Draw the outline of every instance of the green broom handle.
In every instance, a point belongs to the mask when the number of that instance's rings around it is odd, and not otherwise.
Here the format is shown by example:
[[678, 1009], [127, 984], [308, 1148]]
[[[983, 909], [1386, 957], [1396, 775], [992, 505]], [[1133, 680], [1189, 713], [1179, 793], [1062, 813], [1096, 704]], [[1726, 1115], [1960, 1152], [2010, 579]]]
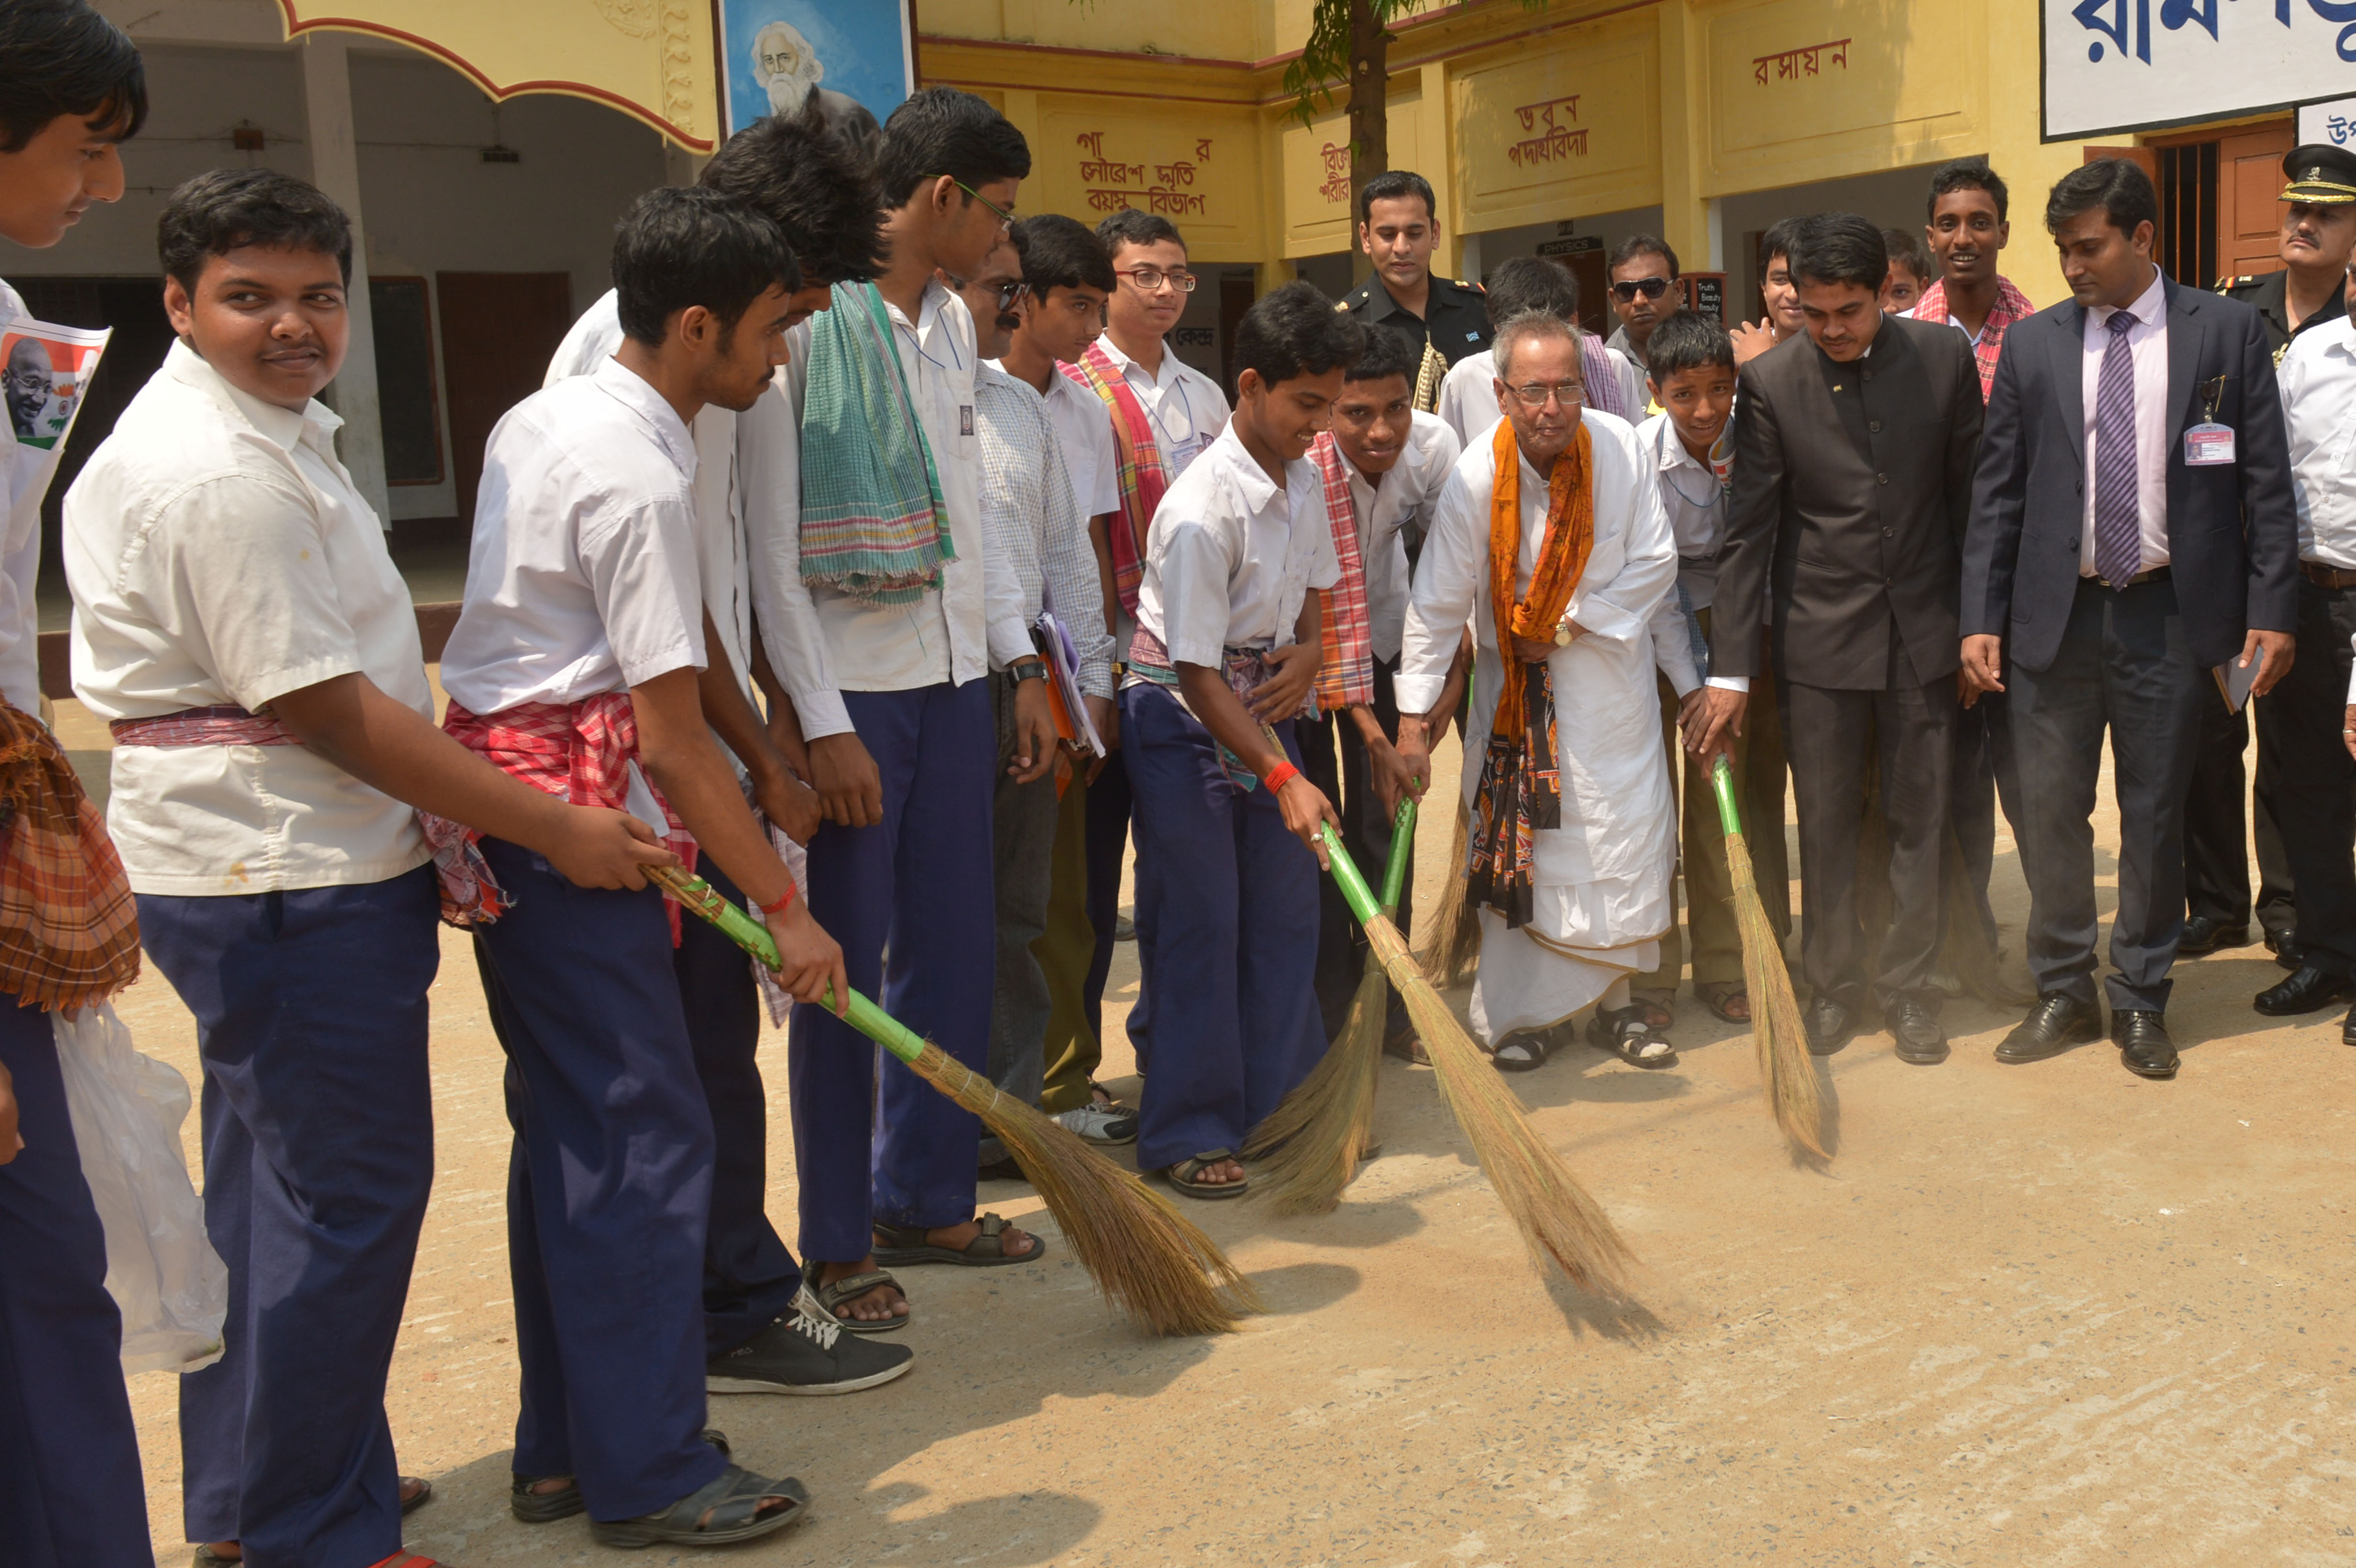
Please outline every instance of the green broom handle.
[[1416, 801], [1411, 795], [1402, 796], [1396, 816], [1382, 893], [1382, 911], [1387, 916], [1394, 915], [1402, 899], [1409, 858], [1409, 851], [1418, 809]]
[[1318, 832], [1328, 852], [1329, 869], [1356, 919], [1363, 924], [1383, 917], [1368, 885], [1343, 846], [1340, 835], [1330, 822], [1320, 822]]
[[1729, 755], [1721, 752], [1714, 760], [1711, 772], [1711, 784], [1721, 819], [1723, 832], [1729, 836], [1740, 836], [1743, 831], [1736, 798], [1734, 779]]
[[[779, 967], [780, 958], [775, 943], [766, 925], [733, 902], [720, 897], [706, 880], [695, 877], [662, 878], [658, 873], [657, 880], [670, 884], [686, 908], [715, 925], [726, 936], [773, 971]], [[845, 1020], [904, 1061], [913, 1064], [922, 1053], [925, 1041], [858, 991], [851, 991]], [[832, 995], [830, 987], [824, 1002], [831, 1011]]]

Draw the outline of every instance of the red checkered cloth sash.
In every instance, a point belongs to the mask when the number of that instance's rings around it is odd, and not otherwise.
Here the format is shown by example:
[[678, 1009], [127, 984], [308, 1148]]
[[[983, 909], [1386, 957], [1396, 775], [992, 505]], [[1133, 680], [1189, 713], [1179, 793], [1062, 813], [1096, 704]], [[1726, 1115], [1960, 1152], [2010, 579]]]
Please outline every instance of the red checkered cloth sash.
[[[256, 714], [233, 705], [186, 709], [152, 718], [113, 720], [109, 727], [117, 746], [178, 747], [244, 745], [256, 746], [297, 746], [303, 741], [272, 714]], [[494, 923], [510, 905], [474, 842], [478, 837], [458, 824], [421, 810], [415, 815], [433, 857], [440, 886], [442, 920], [454, 926], [465, 928]]]
[[1059, 362], [1058, 368], [1065, 376], [1095, 393], [1107, 404], [1116, 442], [1122, 527], [1111, 528], [1109, 542], [1117, 595], [1124, 611], [1134, 618], [1151, 521], [1170, 482], [1148, 415], [1119, 368], [1098, 344], [1092, 344], [1078, 364]]
[[[1984, 325], [1982, 335], [1974, 348], [1985, 401], [1991, 394], [2004, 336], [2011, 325], [2033, 314], [2035, 307], [2008, 280], [1998, 277], [1998, 296]], [[1912, 314], [1913, 318], [1945, 325], [1950, 315], [1944, 295], [1944, 279], [1933, 283], [1921, 295]]]
[[[519, 704], [487, 716], [477, 716], [454, 700], [448, 706], [444, 727], [456, 740], [523, 783], [575, 805], [628, 811], [630, 765], [639, 753], [635, 709], [627, 692], [605, 692], [570, 705], [535, 702]], [[664, 842], [691, 874], [696, 865], [697, 843], [649, 777], [644, 781], [668, 825]], [[667, 893], [665, 900], [675, 947], [680, 941], [680, 911], [676, 900]], [[461, 829], [470, 838], [480, 838], [479, 831]]]
[[1340, 580], [1333, 589], [1321, 591], [1323, 660], [1313, 690], [1320, 709], [1329, 713], [1373, 701], [1370, 617], [1355, 509], [1347, 466], [1330, 431], [1318, 435], [1309, 453], [1323, 478], [1326, 509], [1340, 569]]
[[99, 809], [89, 801], [52, 733], [37, 718], [0, 701], [0, 990], [24, 1005], [48, 1010], [100, 1002], [129, 987], [139, 976], [140, 949], [135, 901]]

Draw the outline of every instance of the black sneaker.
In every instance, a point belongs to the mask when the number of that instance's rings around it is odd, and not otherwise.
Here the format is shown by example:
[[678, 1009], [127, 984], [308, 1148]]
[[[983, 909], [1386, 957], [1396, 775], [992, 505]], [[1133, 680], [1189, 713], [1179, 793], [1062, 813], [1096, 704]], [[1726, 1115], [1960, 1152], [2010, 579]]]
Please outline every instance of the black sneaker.
[[846, 1333], [840, 1324], [819, 1313], [805, 1289], [791, 1314], [779, 1317], [747, 1343], [706, 1363], [708, 1393], [743, 1392], [812, 1396], [846, 1393], [882, 1385], [908, 1371], [914, 1351], [905, 1345], [888, 1345]]

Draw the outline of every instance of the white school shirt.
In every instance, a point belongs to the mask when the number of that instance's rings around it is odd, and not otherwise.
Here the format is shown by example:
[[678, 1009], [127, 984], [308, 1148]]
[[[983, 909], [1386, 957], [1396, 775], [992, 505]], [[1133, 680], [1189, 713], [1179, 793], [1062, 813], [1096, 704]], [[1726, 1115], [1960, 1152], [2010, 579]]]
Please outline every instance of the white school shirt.
[[2344, 316], [2298, 335], [2278, 368], [2278, 385], [2287, 425], [2298, 525], [2300, 559], [2345, 570], [2356, 569], [2356, 322]]
[[[234, 387], [184, 343], [177, 343], [75, 481], [63, 504], [63, 554], [74, 603], [70, 655], [76, 694], [102, 720], [155, 718], [195, 708], [236, 706], [258, 714], [283, 695], [354, 672], [430, 720], [434, 710], [409, 592], [389, 558], [381, 525], [333, 452], [339, 417], [315, 400], [300, 413], [253, 398]], [[118, 747], [112, 754], [108, 825], [135, 893], [206, 896], [373, 883], [403, 874], [429, 858], [412, 811], [304, 746]]]
[[928, 283], [915, 324], [886, 301], [898, 355], [941, 485], [955, 558], [942, 566], [940, 588], [913, 603], [875, 607], [802, 580], [799, 549], [800, 408], [807, 379], [809, 325], [787, 335], [792, 357], [754, 408], [738, 417], [738, 460], [755, 610], [772, 667], [792, 699], [806, 740], [854, 731], [841, 691], [899, 691], [944, 683], [959, 685], [1033, 653], [1015, 578], [1001, 557], [989, 549], [979, 506], [979, 453], [973, 389], [976, 346], [971, 318], [961, 300], [936, 281]]
[[565, 379], [530, 396], [501, 418], [487, 444], [476, 513], [464, 603], [443, 656], [442, 684], [454, 700], [485, 717], [527, 701], [568, 705], [705, 663], [696, 548], [695, 448], [687, 426], [651, 384], [608, 358], [585, 376]]
[[[1119, 509], [1118, 455], [1108, 407], [1092, 390], [1074, 381], [1058, 368], [1052, 373], [1043, 396], [1046, 412], [1055, 432], [1082, 522]], [[1007, 374], [1001, 360], [986, 361], [992, 369]]]
[[1432, 506], [1461, 453], [1457, 436], [1436, 415], [1413, 411], [1409, 435], [1394, 467], [1373, 482], [1361, 473], [1336, 443], [1352, 491], [1368, 606], [1371, 651], [1377, 661], [1390, 662], [1399, 656], [1410, 583], [1404, 530], [1412, 524], [1420, 532], [1428, 528]]
[[1112, 640], [1104, 628], [1101, 584], [1097, 560], [1064, 469], [1059, 442], [1039, 392], [985, 361], [975, 381], [981, 464], [980, 500], [991, 549], [1004, 557], [1019, 585], [1025, 619], [1034, 624], [1042, 610], [1051, 608], [1075, 645], [1076, 675], [1084, 696], [1112, 697]]
[[[741, 688], [751, 698], [752, 597], [740, 500], [736, 486], [736, 412], [707, 403], [690, 424], [696, 453], [695, 491], [698, 565], [702, 595]], [[577, 319], [552, 357], [543, 385], [592, 373], [620, 348], [626, 337], [618, 319], [618, 292], [610, 290]], [[744, 764], [730, 755], [741, 773]]]
[[[1503, 413], [1494, 393], [1494, 351], [1486, 349], [1458, 361], [1443, 377], [1434, 412], [1455, 432], [1461, 445], [1470, 446], [1475, 437], [1494, 425]], [[1615, 371], [1625, 407], [1640, 414], [1650, 401], [1644, 372], [1628, 355], [1607, 344], [1605, 352]]]
[[[18, 468], [22, 457], [11, 420], [0, 416], [0, 528], [5, 530], [0, 537], [0, 697], [27, 714], [38, 714], [40, 698], [37, 651], [38, 622], [36, 589], [40, 550], [39, 502], [19, 478]], [[16, 317], [30, 315], [20, 296], [4, 281], [0, 281], [0, 332]]]
[[[1150, 528], [1136, 616], [1140, 624], [1162, 641], [1173, 662], [1222, 669], [1227, 646], [1266, 649], [1290, 644], [1308, 591], [1333, 588], [1340, 580], [1320, 472], [1307, 457], [1286, 464], [1285, 485], [1280, 489], [1229, 426], [1164, 494]], [[1129, 685], [1144, 679], [1132, 672]]]
[[[1637, 441], [1660, 485], [1661, 500], [1674, 532], [1680, 561], [1678, 579], [1695, 610], [1708, 608], [1713, 601], [1718, 553], [1722, 546], [1728, 509], [1722, 486], [1708, 465], [1694, 458], [1679, 438], [1667, 413], [1649, 417], [1636, 427]], [[1730, 451], [1732, 425], [1730, 420], [1725, 439]]]
[[[2138, 571], [2169, 564], [2166, 493], [2169, 379], [2165, 275], [2156, 269], [2149, 287], [2126, 309], [2138, 323], [2127, 330], [2134, 385], [2136, 482], [2141, 559]], [[2096, 428], [2101, 368], [2113, 338], [2107, 324], [2118, 307], [2096, 306], [2085, 312], [2082, 360], [2086, 496], [2082, 533], [2081, 576], [2096, 577], [2096, 493], [2098, 488]]]
[[1173, 482], [1212, 444], [1231, 417], [1231, 406], [1215, 380], [1181, 360], [1165, 339], [1159, 370], [1150, 375], [1116, 345], [1108, 332], [1097, 341], [1144, 408], [1163, 463]]

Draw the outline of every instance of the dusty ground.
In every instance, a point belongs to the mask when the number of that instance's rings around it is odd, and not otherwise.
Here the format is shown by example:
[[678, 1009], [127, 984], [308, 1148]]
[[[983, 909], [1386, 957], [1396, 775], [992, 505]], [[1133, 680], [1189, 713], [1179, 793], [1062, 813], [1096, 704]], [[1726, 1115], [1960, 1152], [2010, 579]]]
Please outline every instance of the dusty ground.
[[[1248, 1204], [1190, 1208], [1267, 1295], [1272, 1313], [1221, 1340], [1146, 1341], [1108, 1314], [1066, 1257], [1007, 1271], [915, 1270], [916, 1370], [885, 1390], [822, 1403], [723, 1395], [712, 1413], [752, 1467], [802, 1477], [816, 1500], [806, 1525], [723, 1557], [745, 1564], [1378, 1565], [1613, 1564], [2356, 1563], [2356, 1328], [2348, 1313], [2351, 1070], [2336, 1012], [2266, 1028], [2247, 998], [2280, 973], [2254, 947], [2185, 965], [2171, 1019], [2187, 1066], [2173, 1084], [2134, 1080], [2101, 1045], [2029, 1069], [1999, 1069], [1988, 1053], [2012, 1018], [1973, 1002], [1950, 1008], [1957, 1051], [1939, 1069], [1907, 1068], [1869, 1035], [1832, 1061], [1841, 1136], [1828, 1175], [1794, 1167], [1763, 1117], [1749, 1039], [1687, 1000], [1676, 1029], [1682, 1065], [1644, 1073], [1580, 1048], [1515, 1083], [1538, 1121], [1644, 1256], [1643, 1310], [1617, 1314], [1540, 1278], [1525, 1260], [1423, 1071], [1385, 1063], [1379, 1127], [1387, 1148], [1330, 1218], [1275, 1221]], [[559, 1564], [606, 1560], [577, 1521], [533, 1530], [505, 1513], [513, 1370], [503, 1238], [499, 1062], [471, 965], [452, 938], [434, 997], [439, 1176], [388, 1400], [406, 1470], [435, 1478], [440, 1498], [414, 1519], [412, 1546], [456, 1564]], [[170, 1378], [134, 1382], [159, 1556], [182, 1563]], [[144, 1048], [193, 1072], [192, 1027], [166, 985], [149, 978], [123, 1007]], [[773, 1111], [773, 1213], [790, 1223], [796, 1182], [781, 1089]], [[1999, 844], [1999, 906], [2015, 948], [2026, 899], [2008, 840]], [[1028, 1188], [996, 1183], [983, 1202], [1036, 1223]], [[1419, 886], [1438, 887], [1439, 835], [1428, 835]], [[783, 1085], [783, 1037], [770, 1035], [763, 1065]], [[1113, 990], [1134, 988], [1133, 950], [1121, 948]]]

